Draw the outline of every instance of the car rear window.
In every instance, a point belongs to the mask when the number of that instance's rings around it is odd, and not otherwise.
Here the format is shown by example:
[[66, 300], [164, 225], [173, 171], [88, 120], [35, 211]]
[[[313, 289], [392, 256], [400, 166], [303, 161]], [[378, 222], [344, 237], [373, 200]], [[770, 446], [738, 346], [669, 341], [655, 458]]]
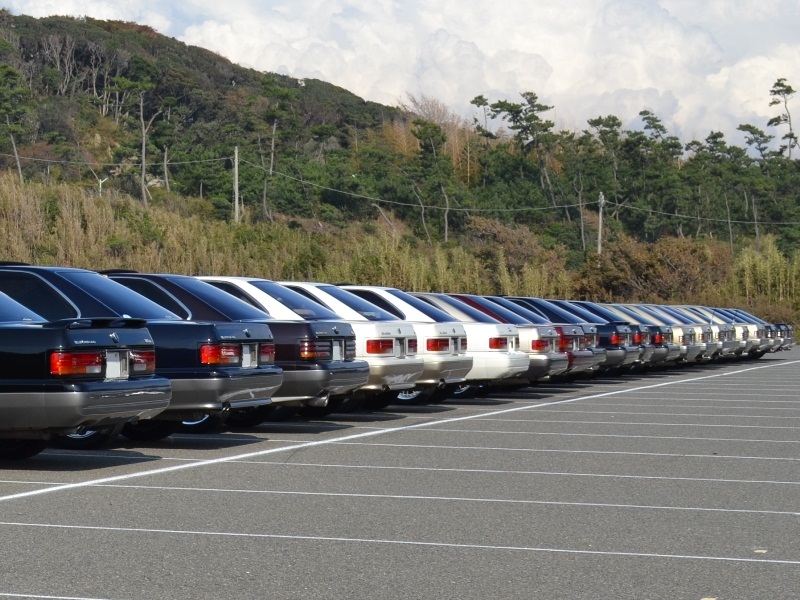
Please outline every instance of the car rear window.
[[65, 279], [71, 282], [121, 316], [158, 320], [182, 320], [179, 316], [175, 314], [149, 299], [119, 283], [95, 272], [85, 271], [64, 271], [60, 275]]
[[323, 291], [359, 313], [363, 317], [371, 321], [387, 321], [398, 320], [396, 316], [386, 311], [374, 304], [348, 291], [333, 285], [318, 286]]
[[337, 320], [341, 321], [341, 317], [331, 310], [308, 298], [280, 284], [267, 280], [253, 280], [249, 282], [255, 287], [267, 294], [282, 304], [296, 313], [305, 320]]

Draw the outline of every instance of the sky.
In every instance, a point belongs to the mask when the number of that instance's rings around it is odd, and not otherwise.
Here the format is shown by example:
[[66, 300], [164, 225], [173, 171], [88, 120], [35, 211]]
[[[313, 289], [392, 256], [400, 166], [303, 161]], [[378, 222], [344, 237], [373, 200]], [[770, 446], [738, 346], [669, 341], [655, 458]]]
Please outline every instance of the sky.
[[[1, 0], [0, 4], [13, 13], [37, 17], [60, 15], [141, 23], [187, 44], [204, 47], [246, 67], [303, 78], [317, 78], [349, 90], [364, 99], [392, 106], [409, 103], [409, 96], [437, 100], [468, 121], [479, 115], [470, 101], [480, 94], [492, 101], [522, 102], [522, 92], [535, 92], [541, 102], [554, 108], [543, 115], [556, 123], [556, 128], [577, 131], [588, 129], [587, 119], [609, 115], [619, 116], [626, 128], [641, 128], [640, 110], [650, 110], [681, 141], [703, 140], [713, 131], [722, 131], [729, 143], [744, 145], [736, 126], [748, 122], [779, 138], [789, 130], [767, 126], [767, 120], [782, 113], [781, 106], [770, 106], [770, 90], [780, 77], [800, 91], [800, 0], [497, 0], [492, 3], [475, 0], [185, 0]], [[789, 106], [800, 117], [799, 94]]]

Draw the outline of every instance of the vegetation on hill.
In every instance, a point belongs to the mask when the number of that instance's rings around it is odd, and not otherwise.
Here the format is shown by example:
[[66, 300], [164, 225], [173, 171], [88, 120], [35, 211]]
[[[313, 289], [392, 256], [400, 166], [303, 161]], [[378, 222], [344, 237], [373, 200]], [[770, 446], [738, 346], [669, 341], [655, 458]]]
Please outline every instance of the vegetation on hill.
[[547, 116], [551, 109], [534, 92], [523, 92], [518, 100], [473, 98], [478, 119], [468, 124], [434, 99], [409, 97], [408, 103], [394, 108], [365, 101], [345, 90], [317, 80], [303, 80], [242, 68], [211, 52], [175, 41], [138, 24], [62, 17], [35, 19], [0, 10], [0, 167], [5, 169], [0, 185], [6, 259], [97, 268], [120, 267], [191, 273], [255, 274], [268, 277], [391, 284], [405, 288], [738, 305], [792, 321], [800, 306], [796, 289], [800, 236], [798, 147], [790, 112], [794, 89], [782, 78], [764, 95], [777, 114], [765, 127], [742, 123], [747, 147], [729, 144], [720, 131], [686, 143], [671, 135], [657, 115], [643, 109], [640, 130], [626, 130], [616, 115], [597, 116], [581, 131], [557, 131]]

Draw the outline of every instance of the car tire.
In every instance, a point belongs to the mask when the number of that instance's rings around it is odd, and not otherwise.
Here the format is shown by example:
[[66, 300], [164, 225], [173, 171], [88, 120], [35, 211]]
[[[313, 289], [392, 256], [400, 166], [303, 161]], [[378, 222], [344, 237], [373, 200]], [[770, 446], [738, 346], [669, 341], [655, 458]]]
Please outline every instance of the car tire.
[[97, 449], [108, 445], [119, 436], [123, 428], [123, 423], [118, 425], [89, 429], [82, 433], [67, 434], [55, 436], [50, 442], [50, 445], [58, 448], [76, 450], [88, 450]]
[[140, 421], [134, 424], [125, 424], [122, 430], [121, 435], [132, 441], [158, 441], [168, 437], [177, 431], [181, 427], [181, 422], [155, 419]]
[[410, 390], [406, 390], [394, 393], [395, 397], [395, 403], [402, 405], [419, 405], [424, 404], [430, 401], [438, 388], [430, 387], [417, 387]]
[[266, 420], [274, 408], [269, 405], [257, 406], [230, 410], [226, 418], [226, 424], [228, 427], [241, 428], [250, 428], [258, 426]]
[[194, 420], [185, 420], [181, 422], [177, 430], [182, 433], [197, 434], [205, 434], [220, 431], [226, 423], [226, 418], [219, 414], [205, 414], [202, 418]]
[[48, 446], [46, 440], [30, 439], [0, 439], [0, 460], [20, 460], [32, 457], [40, 453]]

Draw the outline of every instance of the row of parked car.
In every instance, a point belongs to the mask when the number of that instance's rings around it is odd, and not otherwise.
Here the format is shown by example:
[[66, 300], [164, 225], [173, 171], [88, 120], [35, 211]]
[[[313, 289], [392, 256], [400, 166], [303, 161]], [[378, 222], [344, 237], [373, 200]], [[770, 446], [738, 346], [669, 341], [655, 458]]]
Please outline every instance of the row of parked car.
[[202, 432], [223, 426], [246, 427], [289, 415], [322, 417], [336, 410], [379, 409], [392, 404], [429, 402], [549, 381], [719, 360], [755, 358], [794, 346], [794, 332], [791, 324], [769, 323], [745, 311], [732, 308], [598, 303], [522, 297], [410, 292], [388, 287], [269, 280], [251, 277], [191, 276], [118, 270], [98, 272], [74, 268], [0, 263], [0, 351], [3, 356], [0, 384], [0, 459], [31, 458], [49, 445], [71, 448], [98, 448], [120, 435], [135, 441], [158, 441], [180, 430]]

